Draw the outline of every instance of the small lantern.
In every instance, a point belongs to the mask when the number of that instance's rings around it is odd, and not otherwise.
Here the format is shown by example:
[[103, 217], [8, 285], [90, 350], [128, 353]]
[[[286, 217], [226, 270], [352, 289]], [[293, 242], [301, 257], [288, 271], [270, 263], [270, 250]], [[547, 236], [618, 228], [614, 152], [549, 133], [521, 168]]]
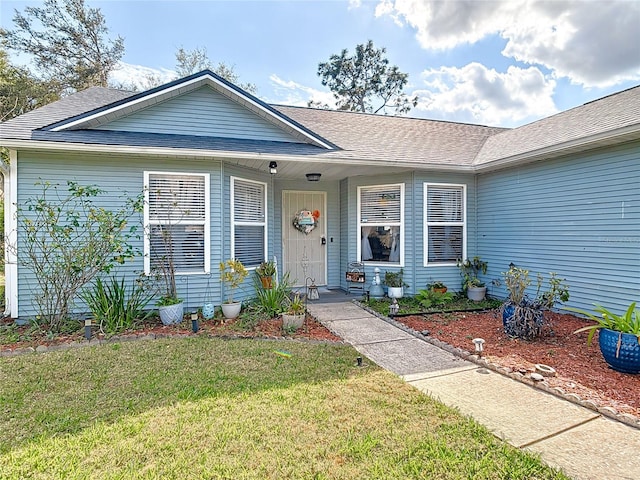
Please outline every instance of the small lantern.
[[399, 306], [396, 298], [393, 298], [392, 302], [389, 308], [389, 312], [390, 316], [394, 316], [398, 313], [399, 309]]
[[381, 284], [380, 273], [380, 269], [377, 267], [375, 267], [374, 272], [374, 278], [371, 284], [369, 292], [370, 297], [376, 299], [380, 299], [384, 297], [384, 292], [383, 288]]
[[87, 320], [85, 320], [84, 325], [84, 335], [86, 340], [91, 340], [92, 332], [91, 328], [92, 324], [91, 318]]
[[[318, 300], [319, 298], [319, 294], [317, 286], [315, 284], [315, 279], [307, 278], [305, 282], [307, 287], [307, 300]], [[311, 282], [310, 286], [309, 283], [309, 279]]]
[[483, 345], [485, 342], [485, 340], [481, 338], [476, 338], [472, 340], [475, 346], [475, 353], [479, 355], [480, 356], [482, 356], [483, 349]]

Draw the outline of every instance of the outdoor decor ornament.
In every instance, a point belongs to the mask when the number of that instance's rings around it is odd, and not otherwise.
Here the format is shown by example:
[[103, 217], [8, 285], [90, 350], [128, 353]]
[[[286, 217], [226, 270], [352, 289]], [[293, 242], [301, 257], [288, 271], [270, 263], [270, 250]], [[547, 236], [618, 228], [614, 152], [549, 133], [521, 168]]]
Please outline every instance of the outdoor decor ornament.
[[294, 217], [293, 222], [293, 226], [299, 231], [307, 235], [317, 226], [318, 220], [320, 216], [319, 210], [310, 211], [302, 209]]

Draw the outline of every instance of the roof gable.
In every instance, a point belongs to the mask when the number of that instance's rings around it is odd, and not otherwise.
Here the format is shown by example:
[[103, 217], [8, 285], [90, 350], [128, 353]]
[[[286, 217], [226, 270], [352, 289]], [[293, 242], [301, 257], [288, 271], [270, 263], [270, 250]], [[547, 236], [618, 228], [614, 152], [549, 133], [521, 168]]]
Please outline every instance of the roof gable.
[[207, 70], [145, 92], [52, 125], [48, 129], [55, 132], [84, 129], [112, 130], [147, 133], [186, 134], [192, 135], [302, 143], [307, 143], [331, 150], [335, 149], [334, 145], [243, 90], [233, 85], [210, 71]]

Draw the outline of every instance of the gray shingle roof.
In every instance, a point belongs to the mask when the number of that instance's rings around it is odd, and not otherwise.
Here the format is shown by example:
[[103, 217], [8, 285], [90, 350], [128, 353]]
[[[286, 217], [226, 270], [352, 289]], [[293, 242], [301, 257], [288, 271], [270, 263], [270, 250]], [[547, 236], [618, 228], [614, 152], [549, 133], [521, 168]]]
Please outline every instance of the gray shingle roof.
[[23, 139], [31, 139], [32, 131], [98, 108], [123, 99], [133, 95], [133, 92], [119, 90], [100, 87], [92, 87], [52, 103], [0, 124], [0, 138]]
[[503, 131], [505, 129], [466, 124], [401, 117], [395, 117], [340, 111], [325, 110], [283, 106], [275, 106], [278, 110], [326, 138], [344, 150], [329, 155], [349, 159], [366, 159], [393, 162], [414, 163], [418, 166], [423, 165], [470, 165], [486, 139], [490, 136]]
[[618, 132], [624, 129], [636, 131], [636, 139], [640, 130], [640, 86], [638, 86], [603, 98], [538, 121], [492, 136], [485, 142], [474, 163], [480, 165], [527, 154], [531, 155], [545, 149]]
[[624, 130], [628, 138], [640, 138], [640, 90], [639, 86], [512, 130], [468, 124], [286, 106], [271, 106], [287, 117], [338, 146], [341, 150], [327, 151], [311, 145], [212, 138], [88, 130], [80, 130], [53, 132], [42, 128], [126, 99], [135, 93], [98, 87], [88, 89], [13, 119], [0, 125], [0, 138], [7, 139], [93, 144], [199, 149], [205, 151], [225, 151], [267, 153], [285, 155], [313, 155], [321, 158], [364, 161], [373, 164], [392, 165], [396, 163], [423, 168], [481, 166], [514, 158], [535, 157], [541, 150], [584, 142]]

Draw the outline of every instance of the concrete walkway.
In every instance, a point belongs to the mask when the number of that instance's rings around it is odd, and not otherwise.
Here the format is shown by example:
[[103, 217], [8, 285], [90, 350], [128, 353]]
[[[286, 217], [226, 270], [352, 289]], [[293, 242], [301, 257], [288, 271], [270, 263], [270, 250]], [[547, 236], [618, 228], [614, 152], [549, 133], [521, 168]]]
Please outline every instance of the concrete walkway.
[[595, 412], [469, 362], [424, 341], [371, 314], [354, 304], [348, 303], [309, 304], [309, 312], [328, 328], [373, 362], [398, 375], [413, 386], [483, 424], [498, 437], [517, 447], [538, 453], [548, 465], [559, 468], [576, 480], [640, 479], [640, 430], [604, 417]]

